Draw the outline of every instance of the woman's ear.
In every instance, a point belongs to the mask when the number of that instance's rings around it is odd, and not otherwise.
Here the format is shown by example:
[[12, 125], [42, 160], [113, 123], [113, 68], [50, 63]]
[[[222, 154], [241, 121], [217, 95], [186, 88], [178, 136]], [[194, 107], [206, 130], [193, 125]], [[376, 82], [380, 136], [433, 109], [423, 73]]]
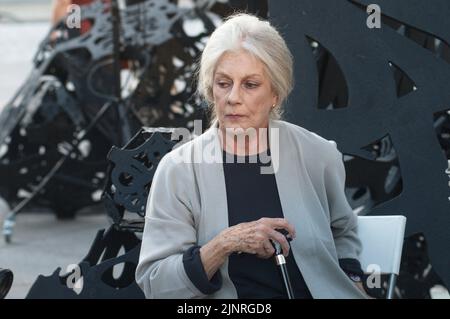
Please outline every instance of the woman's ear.
[[274, 94], [273, 97], [272, 103], [273, 101], [272, 105], [278, 105], [279, 100], [278, 95]]

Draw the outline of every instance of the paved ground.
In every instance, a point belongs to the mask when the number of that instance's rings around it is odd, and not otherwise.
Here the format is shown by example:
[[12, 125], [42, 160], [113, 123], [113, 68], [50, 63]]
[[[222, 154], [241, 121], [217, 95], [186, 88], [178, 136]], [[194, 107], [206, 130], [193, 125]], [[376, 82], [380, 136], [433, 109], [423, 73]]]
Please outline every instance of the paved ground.
[[74, 221], [59, 221], [51, 213], [24, 213], [18, 216], [12, 243], [7, 245], [0, 237], [0, 268], [8, 268], [14, 272], [14, 280], [12, 288], [6, 298], [24, 298], [35, 280], [39, 274], [51, 275], [58, 266], [64, 270], [70, 264], [75, 264], [82, 260], [87, 253], [98, 230], [109, 226], [106, 215], [102, 213], [88, 212], [90, 213], [79, 214]]
[[27, 76], [32, 69], [32, 59], [36, 51], [39, 44], [45, 36], [49, 29], [49, 22], [37, 22], [33, 23], [0, 23], [0, 110], [13, 96], [18, 89], [25, 81]]
[[52, 5], [53, 0], [0, 0], [0, 15], [3, 16], [3, 20], [12, 21], [19, 21], [17, 22], [26, 21], [28, 22], [33, 21], [50, 21]]

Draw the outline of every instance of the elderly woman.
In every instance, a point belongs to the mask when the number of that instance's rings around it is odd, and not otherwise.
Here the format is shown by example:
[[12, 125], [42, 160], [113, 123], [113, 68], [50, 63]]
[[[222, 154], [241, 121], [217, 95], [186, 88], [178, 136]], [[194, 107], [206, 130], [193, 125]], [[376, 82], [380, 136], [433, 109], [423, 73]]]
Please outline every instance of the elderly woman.
[[[341, 154], [334, 143], [300, 127], [280, 120], [282, 106], [293, 86], [293, 64], [290, 52], [281, 36], [268, 22], [246, 14], [240, 14], [231, 17], [212, 34], [202, 54], [198, 75], [198, 91], [212, 107], [212, 127], [201, 135], [173, 150], [162, 159], [155, 173], [148, 202], [139, 263], [136, 272], [136, 280], [148, 298], [287, 298], [287, 293], [273, 257], [275, 241], [281, 244], [295, 298], [365, 298], [360, 280], [361, 268], [357, 258], [361, 248], [356, 229], [356, 219], [344, 195], [345, 172]], [[245, 134], [251, 130], [257, 134]]]

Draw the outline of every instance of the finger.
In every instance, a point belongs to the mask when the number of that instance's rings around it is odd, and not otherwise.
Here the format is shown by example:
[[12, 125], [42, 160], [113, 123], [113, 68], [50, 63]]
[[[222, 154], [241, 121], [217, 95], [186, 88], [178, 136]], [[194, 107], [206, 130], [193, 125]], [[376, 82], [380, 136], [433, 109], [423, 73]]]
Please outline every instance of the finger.
[[271, 244], [269, 240], [264, 240], [266, 241], [260, 242], [260, 246], [257, 252], [257, 257], [265, 259], [269, 258], [273, 256], [275, 251]]
[[265, 240], [267, 241], [264, 241], [264, 247], [266, 254], [266, 258], [270, 258], [271, 257], [275, 254], [275, 250], [273, 246], [269, 240]]
[[281, 245], [283, 254], [285, 257], [288, 256], [290, 248], [289, 244], [287, 240], [284, 235], [275, 230], [271, 230], [269, 234], [270, 238], [276, 241]]
[[269, 226], [267, 225], [267, 221], [263, 221], [256, 225], [256, 227], [258, 231], [258, 235], [261, 236], [257, 241], [262, 242], [266, 240], [265, 238], [271, 239], [276, 241], [281, 245], [282, 253], [286, 256], [288, 256], [290, 247], [288, 242], [285, 236], [281, 233], [275, 230]]
[[285, 229], [289, 234], [291, 238], [295, 238], [296, 234], [294, 226], [289, 223], [286, 219], [282, 218], [262, 218], [261, 220], [264, 224], [268, 225], [273, 229], [277, 229], [275, 228], [281, 229]]

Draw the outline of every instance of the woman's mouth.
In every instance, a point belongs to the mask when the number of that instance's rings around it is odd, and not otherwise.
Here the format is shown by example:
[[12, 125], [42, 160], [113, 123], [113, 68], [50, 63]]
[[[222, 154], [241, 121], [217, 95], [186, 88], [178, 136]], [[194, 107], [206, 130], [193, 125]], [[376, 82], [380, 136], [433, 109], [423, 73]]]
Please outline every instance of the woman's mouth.
[[244, 117], [243, 115], [235, 114], [229, 114], [225, 116], [227, 117], [226, 118], [232, 121], [237, 121], [243, 118]]

